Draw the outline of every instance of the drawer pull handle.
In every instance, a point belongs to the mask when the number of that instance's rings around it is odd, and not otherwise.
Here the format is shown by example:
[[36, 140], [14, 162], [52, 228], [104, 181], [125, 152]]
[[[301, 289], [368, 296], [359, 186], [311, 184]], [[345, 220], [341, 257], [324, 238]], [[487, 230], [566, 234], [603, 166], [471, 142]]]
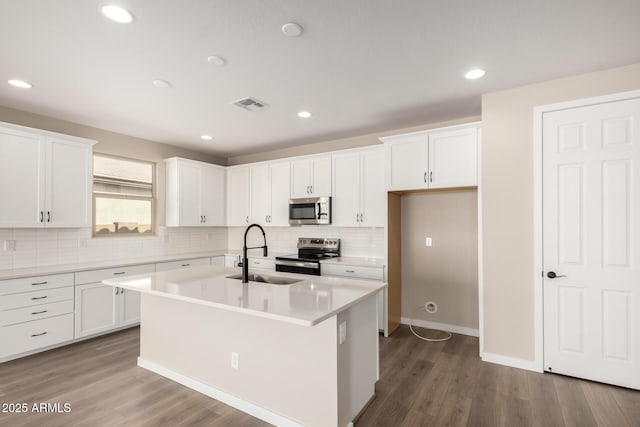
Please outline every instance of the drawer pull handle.
[[345, 272], [350, 273], [355, 273], [355, 270], [347, 270], [349, 269], [345, 270]]
[[48, 283], [49, 282], [46, 281], [42, 282], [33, 283], [30, 285], [35, 286], [44, 285]]
[[122, 275], [126, 273], [124, 272], [115, 272], [112, 274], [117, 275]]
[[181, 264], [182, 267], [187, 267], [191, 265], [187, 263], [188, 264]]
[[33, 297], [30, 299], [35, 300], [45, 299], [49, 296], [43, 296], [39, 297]]
[[48, 310], [42, 310], [44, 311], [33, 312], [30, 314], [35, 315], [42, 314], [48, 312]]
[[45, 332], [44, 332], [37, 334], [32, 334], [31, 337], [35, 337], [42, 336], [47, 334], [46, 330]]

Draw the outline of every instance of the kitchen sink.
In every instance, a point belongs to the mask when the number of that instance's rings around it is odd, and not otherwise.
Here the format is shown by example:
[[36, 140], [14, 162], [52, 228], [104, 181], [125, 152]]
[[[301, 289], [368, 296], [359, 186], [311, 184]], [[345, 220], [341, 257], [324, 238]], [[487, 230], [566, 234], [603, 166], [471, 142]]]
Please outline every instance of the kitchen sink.
[[[296, 279], [283, 277], [262, 275], [262, 274], [251, 273], [247, 276], [249, 281], [254, 282], [264, 283], [278, 285], [288, 285], [296, 283], [302, 281], [301, 279]], [[225, 278], [233, 279], [242, 280], [242, 274], [236, 274], [234, 275], [228, 276]]]

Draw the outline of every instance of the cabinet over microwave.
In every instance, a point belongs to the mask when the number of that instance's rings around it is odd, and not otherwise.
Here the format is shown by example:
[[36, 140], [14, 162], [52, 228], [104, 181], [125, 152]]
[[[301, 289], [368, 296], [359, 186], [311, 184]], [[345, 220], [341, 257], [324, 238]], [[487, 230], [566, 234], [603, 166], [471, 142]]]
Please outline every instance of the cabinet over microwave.
[[311, 198], [298, 198], [289, 200], [289, 224], [293, 225], [314, 224], [331, 224], [331, 197], [315, 197]]

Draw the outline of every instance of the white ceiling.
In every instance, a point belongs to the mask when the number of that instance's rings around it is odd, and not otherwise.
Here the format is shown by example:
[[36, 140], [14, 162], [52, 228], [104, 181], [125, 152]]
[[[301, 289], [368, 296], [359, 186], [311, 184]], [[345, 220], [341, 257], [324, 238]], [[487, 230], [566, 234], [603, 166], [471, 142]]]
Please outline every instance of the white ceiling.
[[[640, 0], [634, 0], [282, 0], [113, 0], [133, 12], [136, 21], [125, 26], [108, 20], [99, 13], [100, 0], [0, 0], [0, 104], [11, 107], [143, 138], [228, 156], [479, 114], [481, 93], [640, 61]], [[249, 95], [270, 104], [269, 110], [251, 113], [229, 103]], [[286, 38], [279, 28], [288, 21], [299, 22], [305, 30], [300, 38]], [[487, 69], [485, 78], [467, 82], [462, 75], [475, 65]], [[23, 91], [4, 83], [13, 77], [31, 82], [35, 88]], [[228, 61], [222, 68], [207, 63], [206, 57], [216, 53]], [[156, 89], [151, 82], [158, 77], [172, 82], [170, 89]], [[312, 119], [300, 119], [295, 114], [302, 109], [312, 111]], [[213, 141], [199, 140], [203, 133], [212, 134]]]

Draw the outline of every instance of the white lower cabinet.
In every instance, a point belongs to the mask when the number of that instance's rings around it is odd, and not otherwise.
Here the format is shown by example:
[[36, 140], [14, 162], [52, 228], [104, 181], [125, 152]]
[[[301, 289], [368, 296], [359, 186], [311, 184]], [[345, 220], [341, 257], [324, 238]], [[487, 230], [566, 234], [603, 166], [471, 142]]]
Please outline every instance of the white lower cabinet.
[[[373, 280], [378, 281], [384, 281], [384, 267], [370, 266], [350, 265], [339, 263], [321, 263], [321, 275], [325, 276], [348, 277], [346, 278]], [[385, 320], [386, 310], [386, 289], [379, 292], [378, 297], [378, 327], [380, 331], [384, 331], [386, 322]]]
[[141, 265], [88, 271], [76, 273], [75, 302], [76, 306], [75, 315], [75, 338], [80, 338], [106, 332], [115, 329], [138, 324], [140, 319], [140, 300], [139, 293], [101, 284], [102, 280], [114, 277], [124, 277], [136, 274], [150, 273], [155, 271], [155, 264]]
[[54, 275], [20, 278], [0, 281], [0, 360], [8, 360], [24, 353], [52, 346], [73, 340], [73, 313], [74, 307], [73, 274], [58, 274]]

